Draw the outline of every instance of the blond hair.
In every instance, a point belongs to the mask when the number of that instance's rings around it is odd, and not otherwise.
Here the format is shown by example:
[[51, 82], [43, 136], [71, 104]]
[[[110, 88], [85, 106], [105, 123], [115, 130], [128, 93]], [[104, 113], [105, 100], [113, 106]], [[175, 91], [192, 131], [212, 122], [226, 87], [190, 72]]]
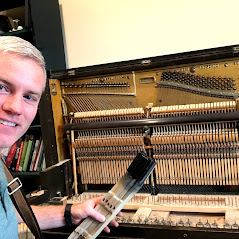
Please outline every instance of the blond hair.
[[[46, 79], [45, 61], [41, 52], [34, 46], [29, 42], [18, 37], [12, 36], [0, 36], [0, 52], [5, 53], [9, 52], [17, 55], [31, 59], [35, 61], [41, 67], [43, 71], [45, 76], [45, 81]], [[45, 89], [45, 84], [44, 87]]]

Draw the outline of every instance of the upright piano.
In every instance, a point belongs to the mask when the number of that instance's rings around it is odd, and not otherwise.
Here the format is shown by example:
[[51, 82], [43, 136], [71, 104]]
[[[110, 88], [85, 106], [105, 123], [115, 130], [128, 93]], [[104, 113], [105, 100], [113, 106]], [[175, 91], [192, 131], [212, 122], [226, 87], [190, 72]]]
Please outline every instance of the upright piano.
[[[238, 192], [239, 174], [239, 146], [238, 135], [239, 105], [239, 46], [235, 45], [148, 58], [50, 72], [49, 86], [55, 130], [57, 149], [59, 160], [66, 158], [67, 151], [72, 159], [74, 180], [74, 195], [67, 200], [73, 203], [82, 201], [95, 196], [104, 195], [124, 174], [137, 153], [142, 151], [157, 162], [155, 169], [141, 189], [124, 208], [124, 216], [115, 218], [120, 224], [120, 228], [112, 228], [109, 235], [102, 233], [98, 238], [202, 238], [237, 238], [239, 234], [239, 196]], [[67, 238], [73, 228], [65, 228], [46, 232], [46, 236], [58, 238]]]

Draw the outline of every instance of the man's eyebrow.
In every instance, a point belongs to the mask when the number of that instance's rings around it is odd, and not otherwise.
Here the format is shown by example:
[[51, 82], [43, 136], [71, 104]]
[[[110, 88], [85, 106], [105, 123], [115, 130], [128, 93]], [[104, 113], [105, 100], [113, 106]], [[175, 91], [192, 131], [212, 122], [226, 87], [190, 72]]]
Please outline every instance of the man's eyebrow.
[[11, 83], [7, 80], [1, 77], [0, 76], [0, 81], [6, 84], [11, 85]]
[[34, 91], [28, 91], [27, 94], [36, 95], [41, 97], [41, 94], [43, 93]]

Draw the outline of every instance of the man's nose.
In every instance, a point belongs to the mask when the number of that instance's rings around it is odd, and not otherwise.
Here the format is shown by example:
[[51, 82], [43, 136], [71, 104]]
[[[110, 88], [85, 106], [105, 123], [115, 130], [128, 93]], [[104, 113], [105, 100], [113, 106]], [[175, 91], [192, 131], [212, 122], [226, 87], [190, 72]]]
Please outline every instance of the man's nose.
[[12, 94], [10, 95], [9, 95], [3, 105], [3, 110], [10, 112], [13, 114], [21, 114], [23, 105], [22, 104], [22, 100], [23, 100], [22, 96], [16, 94]]

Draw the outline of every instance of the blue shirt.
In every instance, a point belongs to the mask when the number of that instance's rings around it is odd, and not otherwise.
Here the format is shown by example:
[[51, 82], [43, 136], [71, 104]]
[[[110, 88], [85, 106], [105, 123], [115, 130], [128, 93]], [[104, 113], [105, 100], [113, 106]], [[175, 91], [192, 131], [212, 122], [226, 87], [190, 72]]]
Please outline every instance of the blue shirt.
[[13, 204], [8, 194], [7, 185], [7, 180], [2, 163], [1, 161], [0, 163], [0, 238], [3, 239], [18, 239], [18, 226], [17, 215]]

